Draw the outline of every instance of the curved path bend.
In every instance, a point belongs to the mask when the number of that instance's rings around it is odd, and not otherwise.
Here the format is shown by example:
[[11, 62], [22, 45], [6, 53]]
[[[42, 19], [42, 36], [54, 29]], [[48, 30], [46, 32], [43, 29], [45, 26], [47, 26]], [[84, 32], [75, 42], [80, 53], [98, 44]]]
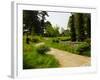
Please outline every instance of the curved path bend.
[[51, 52], [50, 50], [47, 54], [51, 54], [52, 55], [59, 61], [60, 65], [60, 67], [73, 67], [86, 66], [90, 66], [91, 64], [91, 58], [89, 57], [79, 55], [70, 53], [70, 52], [65, 51], [53, 48], [51, 48]]

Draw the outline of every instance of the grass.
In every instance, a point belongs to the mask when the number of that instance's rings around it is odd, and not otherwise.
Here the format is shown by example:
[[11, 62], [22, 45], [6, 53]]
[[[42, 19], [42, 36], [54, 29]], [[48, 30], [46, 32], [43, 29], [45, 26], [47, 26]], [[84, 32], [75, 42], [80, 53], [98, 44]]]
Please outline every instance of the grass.
[[59, 40], [64, 41], [68, 41], [72, 39], [69, 37], [58, 37]]
[[46, 40], [45, 42], [48, 46], [62, 50], [69, 51], [69, 52], [73, 52], [74, 50], [73, 46], [74, 47], [75, 46], [68, 44], [57, 43], [53, 43], [52, 40], [53, 39], [48, 39], [50, 40]]
[[52, 68], [60, 66], [59, 65], [58, 61], [51, 55], [41, 55], [36, 53], [32, 54], [34, 53], [25, 53], [24, 56], [23, 63], [23, 67], [24, 69], [28, 69], [41, 68]]
[[[23, 53], [24, 51], [23, 56], [23, 69], [29, 69], [44, 68], [55, 68], [60, 66], [58, 60], [55, 59], [54, 56], [50, 55], [51, 54], [47, 54], [45, 53], [44, 55], [39, 53], [37, 50], [38, 49], [34, 46], [38, 43], [36, 43], [32, 41], [29, 43], [31, 44], [26, 44], [25, 38], [27, 37], [25, 35], [23, 38]], [[47, 46], [55, 48], [61, 50], [67, 51], [72, 53], [81, 55], [85, 56], [89, 56], [89, 57], [91, 56], [90, 49], [84, 49], [86, 48], [81, 45], [87, 46], [83, 44], [85, 43], [83, 42], [71, 42], [69, 37], [61, 37], [55, 38], [45, 37], [35, 36], [39, 38], [36, 38], [42, 40], [39, 42], [44, 42], [46, 45]], [[32, 36], [28, 36], [31, 38], [29, 39], [32, 39]], [[82, 52], [81, 50], [82, 47]], [[79, 50], [77, 50], [78, 48]], [[54, 40], [56, 41], [53, 41]], [[80, 54], [79, 52], [80, 51]]]
[[30, 69], [43, 68], [50, 68], [59, 67], [59, 63], [58, 60], [55, 59], [54, 56], [53, 56], [49, 54], [47, 54], [43, 55], [38, 53], [35, 46], [36, 43], [32, 43], [28, 44], [25, 43], [25, 38], [24, 36], [23, 43], [23, 53], [24, 51], [23, 56], [23, 69]]
[[70, 38], [66, 38], [64, 37], [64, 39], [63, 38], [63, 37], [60, 37], [59, 39], [57, 38], [59, 40], [58, 44], [57, 42], [53, 42], [53, 39], [56, 39], [54, 38], [49, 38], [44, 40], [44, 41], [46, 44], [47, 45], [50, 47], [56, 48], [62, 50], [70, 52], [76, 54], [82, 55], [85, 56], [89, 56], [90, 58], [91, 54], [90, 49], [83, 50], [81, 53], [81, 54], [79, 52], [77, 49], [83, 44], [86, 42], [77, 42], [65, 41], [61, 41], [64, 40], [66, 40]]

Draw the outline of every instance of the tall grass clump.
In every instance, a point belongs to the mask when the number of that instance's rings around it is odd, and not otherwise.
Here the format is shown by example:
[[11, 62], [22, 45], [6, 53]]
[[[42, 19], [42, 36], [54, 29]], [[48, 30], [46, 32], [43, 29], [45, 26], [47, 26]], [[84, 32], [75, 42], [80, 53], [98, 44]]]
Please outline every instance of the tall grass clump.
[[37, 52], [35, 53], [25, 53], [23, 56], [23, 69], [30, 69], [43, 68], [52, 68], [59, 67], [59, 63], [58, 60], [55, 59], [54, 56], [48, 54], [42, 55], [37, 53]]
[[44, 45], [40, 46], [37, 46], [37, 47], [33, 44], [28, 44], [24, 43], [23, 48], [23, 69], [29, 69], [44, 68], [52, 68], [59, 67], [59, 63], [58, 60], [56, 60], [54, 56], [47, 54], [45, 53], [50, 50], [50, 48]]

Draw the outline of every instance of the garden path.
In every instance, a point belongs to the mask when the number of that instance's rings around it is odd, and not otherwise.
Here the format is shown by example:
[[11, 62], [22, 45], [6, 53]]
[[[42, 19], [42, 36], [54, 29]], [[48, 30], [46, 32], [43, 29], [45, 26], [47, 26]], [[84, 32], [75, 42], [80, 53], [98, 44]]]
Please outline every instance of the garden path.
[[34, 46], [38, 46], [46, 44], [43, 42], [39, 42], [41, 43], [38, 43]]
[[52, 55], [59, 61], [60, 65], [60, 67], [73, 67], [86, 66], [90, 66], [91, 65], [91, 61], [90, 57], [83, 56], [75, 54], [73, 54], [69, 52], [57, 49], [53, 48], [51, 48], [51, 52], [50, 50], [47, 54], [51, 54]]
[[[53, 48], [49, 48], [52, 49], [48, 52], [46, 53], [49, 54], [50, 54], [54, 56], [59, 62], [60, 63], [60, 67], [73, 67], [86, 66], [90, 66], [91, 64], [91, 58], [89, 57], [79, 55], [70, 53], [70, 52], [65, 51]], [[37, 44], [35, 45], [37, 46], [42, 45], [46, 43], [42, 42]]]

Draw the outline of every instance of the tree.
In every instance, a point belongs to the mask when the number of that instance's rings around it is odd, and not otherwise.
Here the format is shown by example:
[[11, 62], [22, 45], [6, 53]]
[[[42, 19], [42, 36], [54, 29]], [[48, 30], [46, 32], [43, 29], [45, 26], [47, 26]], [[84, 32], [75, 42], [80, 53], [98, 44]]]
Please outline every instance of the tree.
[[45, 23], [45, 36], [50, 37], [55, 37], [59, 36], [59, 30], [58, 26], [52, 27], [52, 24], [48, 21], [46, 22]]
[[46, 21], [44, 25], [45, 26], [44, 35], [44, 36], [49, 37], [50, 37], [54, 34], [51, 33], [53, 33], [53, 29], [52, 24], [48, 21]]
[[69, 38], [70, 34], [70, 30], [68, 29], [66, 30], [64, 30], [61, 35], [64, 36], [68, 36]]
[[68, 26], [70, 29], [71, 40], [74, 41], [76, 41], [76, 33], [74, 25], [74, 15], [72, 13], [72, 16], [70, 16], [68, 24]]
[[41, 33], [41, 29], [39, 17], [38, 16], [39, 12], [37, 11], [23, 10], [23, 24], [25, 25], [23, 29], [27, 29], [31, 34], [34, 32], [37, 34], [40, 34]]
[[91, 37], [91, 15], [88, 13], [86, 13], [82, 16], [84, 16], [84, 24], [86, 37], [89, 38]]
[[49, 16], [47, 12], [45, 11], [41, 11], [40, 13], [41, 21], [42, 33], [43, 35], [44, 33], [45, 27], [44, 23], [45, 24], [46, 17], [44, 16]]
[[54, 35], [55, 37], [59, 36], [59, 27], [57, 25], [53, 28], [54, 30]]
[[49, 37], [53, 37], [54, 35], [54, 30], [52, 26], [48, 26], [47, 28], [46, 26], [46, 36]]
[[61, 34], [65, 31], [63, 27], [61, 27]]
[[70, 16], [68, 24], [69, 29], [70, 27], [71, 37], [72, 41], [77, 41], [75, 40], [80, 41], [84, 41], [86, 39], [91, 37], [91, 15], [88, 13], [72, 13], [72, 16]]
[[73, 14], [75, 18], [74, 19], [74, 24], [76, 25], [74, 25], [76, 29], [77, 39], [79, 41], [84, 41], [85, 37], [84, 30], [84, 26], [83, 17], [83, 13], [75, 13]]
[[31, 34], [34, 33], [38, 35], [40, 35], [44, 33], [44, 23], [46, 18], [44, 17], [49, 15], [47, 13], [46, 11], [33, 11], [27, 10], [23, 10], [23, 22], [24, 28], [23, 26], [24, 31], [26, 28]]

